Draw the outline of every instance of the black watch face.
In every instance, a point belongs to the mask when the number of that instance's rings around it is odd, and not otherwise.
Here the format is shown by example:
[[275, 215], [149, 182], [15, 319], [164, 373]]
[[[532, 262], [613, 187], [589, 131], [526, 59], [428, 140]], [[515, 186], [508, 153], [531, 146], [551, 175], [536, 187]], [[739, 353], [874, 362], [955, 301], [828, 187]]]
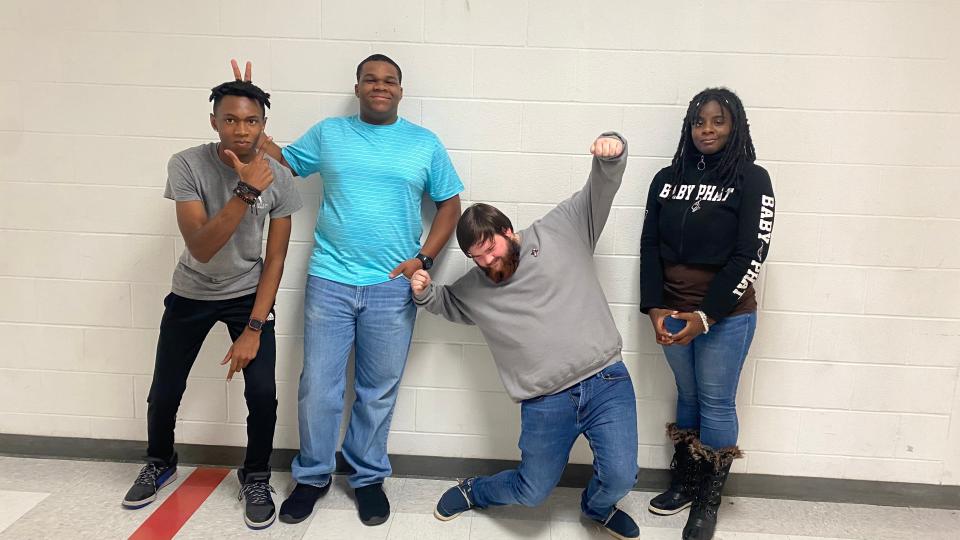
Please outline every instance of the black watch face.
[[419, 255], [417, 258], [422, 262], [423, 268], [424, 270], [428, 270], [432, 268], [433, 261], [430, 257], [423, 255]]
[[252, 329], [257, 331], [261, 330], [263, 325], [263, 321], [258, 320], [254, 319], [250, 319], [248, 323], [248, 326]]

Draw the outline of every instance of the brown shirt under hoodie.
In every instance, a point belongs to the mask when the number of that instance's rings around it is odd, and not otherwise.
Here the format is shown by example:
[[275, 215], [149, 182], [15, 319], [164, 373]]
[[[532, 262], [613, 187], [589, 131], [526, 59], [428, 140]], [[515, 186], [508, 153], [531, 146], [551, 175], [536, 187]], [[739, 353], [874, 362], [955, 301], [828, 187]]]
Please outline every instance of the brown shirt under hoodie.
[[[684, 312], [691, 312], [699, 309], [711, 283], [719, 271], [718, 267], [707, 265], [700, 265], [663, 262], [663, 301], [668, 308]], [[752, 312], [757, 310], [757, 306], [755, 290], [751, 283], [728, 316], [733, 316]]]

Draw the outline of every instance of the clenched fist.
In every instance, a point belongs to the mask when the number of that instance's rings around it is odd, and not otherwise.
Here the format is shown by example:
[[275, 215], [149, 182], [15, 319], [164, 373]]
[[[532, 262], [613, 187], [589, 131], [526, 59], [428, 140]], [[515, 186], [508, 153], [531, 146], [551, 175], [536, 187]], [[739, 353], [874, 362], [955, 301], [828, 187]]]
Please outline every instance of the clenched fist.
[[423, 294], [428, 287], [432, 280], [428, 272], [421, 269], [414, 272], [410, 279], [411, 288], [415, 296], [419, 296]]
[[594, 141], [590, 148], [590, 153], [596, 157], [601, 158], [614, 158], [619, 156], [623, 151], [623, 143], [618, 137], [601, 136]]

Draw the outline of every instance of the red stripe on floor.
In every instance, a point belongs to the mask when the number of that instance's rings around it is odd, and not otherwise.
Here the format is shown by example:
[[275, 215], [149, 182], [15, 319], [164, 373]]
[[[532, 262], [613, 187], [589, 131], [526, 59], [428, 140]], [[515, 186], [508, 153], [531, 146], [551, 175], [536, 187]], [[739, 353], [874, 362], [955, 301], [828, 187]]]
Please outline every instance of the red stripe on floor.
[[197, 468], [150, 516], [130, 537], [131, 540], [171, 540], [181, 528], [228, 474], [231, 470], [222, 468]]

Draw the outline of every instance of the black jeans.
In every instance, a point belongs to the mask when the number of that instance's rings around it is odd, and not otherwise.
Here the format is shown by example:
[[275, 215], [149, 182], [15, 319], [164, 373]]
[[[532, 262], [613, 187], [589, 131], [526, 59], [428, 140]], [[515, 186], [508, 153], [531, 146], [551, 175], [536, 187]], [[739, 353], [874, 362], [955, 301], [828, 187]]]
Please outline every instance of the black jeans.
[[[226, 325], [232, 340], [236, 340], [246, 327], [255, 299], [255, 294], [227, 300], [211, 301], [193, 300], [171, 293], [164, 300], [165, 310], [161, 321], [153, 379], [148, 397], [148, 457], [160, 459], [170, 463], [174, 458], [174, 431], [177, 411], [186, 388], [187, 378], [204, 340], [215, 323], [219, 321]], [[262, 328], [257, 356], [243, 370], [245, 387], [244, 394], [248, 408], [247, 425], [248, 444], [243, 468], [247, 473], [268, 471], [276, 422], [276, 384], [275, 380], [276, 346], [274, 321], [267, 321]]]

